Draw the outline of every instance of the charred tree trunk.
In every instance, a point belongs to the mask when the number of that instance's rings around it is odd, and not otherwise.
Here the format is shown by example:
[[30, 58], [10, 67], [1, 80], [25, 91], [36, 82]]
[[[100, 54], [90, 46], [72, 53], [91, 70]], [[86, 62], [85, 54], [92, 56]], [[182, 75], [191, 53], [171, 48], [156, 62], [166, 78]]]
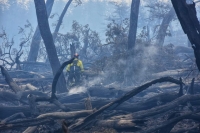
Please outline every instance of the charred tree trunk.
[[186, 35], [187, 33], [188, 38], [190, 41], [192, 45], [192, 49], [193, 48], [196, 60], [196, 65], [197, 63], [198, 70], [200, 70], [200, 25], [198, 19], [196, 15], [196, 12], [195, 3], [189, 4], [186, 3], [186, 0], [171, 0], [172, 3], [176, 13], [181, 25], [183, 30]]
[[[60, 66], [60, 63], [57, 54], [56, 49], [54, 44], [52, 35], [50, 29], [48, 21], [48, 19], [45, 5], [45, 1], [43, 0], [34, 0], [35, 4], [37, 17], [38, 21], [38, 24], [42, 38], [43, 38], [46, 49], [51, 66], [53, 73], [53, 75], [55, 75]], [[66, 82], [63, 74], [62, 74], [59, 80], [57, 87], [59, 92], [66, 92]]]
[[60, 16], [57, 24], [53, 34], [53, 38], [54, 42], [55, 42], [57, 35], [58, 32], [62, 23], [62, 21], [64, 17], [64, 16], [66, 13], [72, 1], [73, 0], [69, 0], [65, 6]]
[[132, 0], [131, 8], [130, 19], [129, 35], [128, 36], [128, 49], [132, 49], [134, 47], [136, 38], [137, 28], [138, 18], [139, 10], [140, 0]]
[[16, 93], [20, 92], [21, 90], [21, 88], [17, 85], [15, 81], [13, 81], [13, 80], [3, 66], [0, 65], [1, 72], [2, 74], [5, 78], [5, 80], [8, 84], [11, 89]]
[[[38, 25], [36, 29], [31, 43], [30, 50], [27, 61], [29, 61], [36, 62], [37, 58], [40, 45], [41, 39], [42, 39], [41, 36], [40, 31]], [[49, 18], [54, 2], [54, 0], [47, 0], [46, 4], [47, 14]]]
[[175, 14], [174, 8], [171, 8], [169, 12], [165, 15], [161, 24], [159, 28], [158, 33], [156, 37], [156, 45], [161, 46], [163, 46], [164, 41], [166, 34], [167, 29], [169, 25], [173, 18], [174, 18]]
[[[37, 122], [38, 120], [36, 119], [46, 120], [43, 118], [47, 118], [60, 119], [66, 119], [75, 118], [73, 119], [86, 116], [92, 113], [94, 111], [92, 110], [84, 110], [82, 111], [66, 112], [57, 112], [44, 114], [40, 115], [36, 118], [35, 118]], [[22, 133], [34, 133], [34, 132], [37, 128], [37, 126], [32, 126], [34, 127], [29, 127]]]

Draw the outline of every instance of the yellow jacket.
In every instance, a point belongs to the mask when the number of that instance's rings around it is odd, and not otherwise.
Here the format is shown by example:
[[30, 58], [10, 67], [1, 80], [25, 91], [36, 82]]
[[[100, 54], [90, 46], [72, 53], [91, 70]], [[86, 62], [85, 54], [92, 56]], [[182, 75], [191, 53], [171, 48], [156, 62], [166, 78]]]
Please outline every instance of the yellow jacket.
[[[75, 60], [79, 60], [77, 62], [77, 66], [80, 67], [81, 70], [83, 73], [84, 69], [82, 61], [77, 58], [73, 59]], [[73, 66], [73, 63], [72, 63], [68, 65], [66, 69], [69, 73], [70, 70], [70, 67]]]

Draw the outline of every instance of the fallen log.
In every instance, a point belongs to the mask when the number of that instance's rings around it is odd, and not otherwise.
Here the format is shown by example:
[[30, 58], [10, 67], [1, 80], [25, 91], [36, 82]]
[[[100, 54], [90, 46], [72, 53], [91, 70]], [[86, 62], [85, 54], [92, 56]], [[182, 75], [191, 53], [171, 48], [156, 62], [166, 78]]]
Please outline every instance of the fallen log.
[[11, 89], [16, 93], [21, 91], [21, 89], [13, 80], [3, 66], [0, 65], [2, 75], [4, 76], [6, 81]]
[[8, 122], [19, 117], [25, 118], [24, 117], [26, 116], [21, 112], [19, 113], [17, 113], [11, 116], [10, 116], [7, 118], [3, 120], [2, 120], [0, 124], [3, 124]]
[[[127, 115], [125, 115], [121, 116], [121, 118], [127, 118], [142, 119], [148, 117], [149, 117], [162, 113], [166, 112], [177, 107], [182, 104], [193, 101], [199, 100], [200, 98], [200, 94], [195, 94], [197, 95], [185, 95], [178, 98], [171, 102], [164, 105], [163, 105], [156, 107], [146, 110], [140, 111]], [[119, 115], [118, 117], [120, 120], [120, 116]]]
[[81, 121], [78, 121], [80, 122], [74, 124], [69, 127], [70, 130], [80, 131], [86, 124], [87, 126], [87, 123], [94, 119], [96, 116], [100, 114], [105, 110], [111, 107], [111, 106], [115, 106], [113, 107], [115, 108], [125, 101], [129, 99], [140, 92], [146, 89], [150, 86], [157, 83], [166, 82], [171, 82], [179, 85], [183, 83], [178, 80], [174, 79], [170, 77], [162, 77], [164, 78], [157, 79], [147, 83], [143, 85], [133, 89], [133, 90], [125, 94], [125, 95], [118, 99], [114, 101], [109, 103], [102, 107], [98, 110]]
[[42, 114], [37, 117], [38, 118], [34, 118], [26, 119], [28, 118], [16, 120], [5, 123], [6, 124], [16, 124], [29, 122], [33, 122], [42, 120], [51, 118], [52, 119], [56, 120], [57, 119], [72, 119], [72, 118], [74, 119], [86, 116], [92, 113], [94, 111], [92, 110], [84, 110], [80, 111], [66, 112], [55, 112]]
[[28, 100], [27, 97], [29, 94], [34, 95], [40, 97], [45, 97], [49, 96], [45, 93], [37, 90], [28, 90], [21, 92], [21, 100]]
[[54, 123], [53, 119], [45, 119], [43, 120], [31, 122], [22, 123], [10, 124], [0, 124], [0, 130], [3, 130], [10, 129], [8, 130], [12, 129], [22, 127], [34, 126], [46, 124], [54, 124]]
[[63, 93], [65, 94], [58, 94], [57, 97], [58, 97], [58, 101], [60, 101], [62, 103], [75, 103], [79, 102], [83, 99], [88, 97], [89, 96], [85, 93], [81, 93], [69, 95], [68, 93]]
[[[195, 126], [188, 128], [184, 128], [177, 130], [169, 132], [171, 133], [183, 133], [187, 132], [191, 133], [199, 133], [200, 132], [199, 127], [199, 125], [196, 126]], [[195, 131], [196, 131], [197, 132], [195, 132]]]
[[23, 91], [10, 76], [3, 66], [0, 66], [2, 75], [4, 76], [6, 81], [11, 89], [16, 93], [12, 95], [11, 93], [7, 92], [2, 92], [8, 96], [5, 98], [5, 96], [3, 95], [6, 100], [7, 98], [8, 100], [10, 96], [10, 100], [11, 99], [13, 99], [17, 101], [21, 101], [22, 103], [22, 97], [23, 99], [25, 94], [25, 98], [28, 94], [26, 93], [32, 94], [36, 93], [39, 94], [43, 94], [43, 93], [35, 91]]
[[[169, 92], [171, 93], [162, 93], [155, 96], [151, 98], [145, 99], [143, 101], [135, 103], [132, 103], [128, 104], [128, 103], [120, 105], [121, 106], [116, 109], [122, 109], [124, 106], [124, 110], [128, 111], [133, 112], [137, 111], [151, 108], [158, 105], [158, 102], [162, 104], [169, 102], [179, 97], [179, 94], [174, 92]], [[60, 101], [62, 103], [78, 103], [84, 99], [88, 97], [89, 96], [85, 93], [82, 93], [78, 94], [68, 95], [65, 93], [66, 94], [58, 95], [58, 101]], [[92, 105], [94, 104], [102, 105], [102, 106], [112, 101], [105, 98], [101, 98], [97, 99], [95, 97], [93, 101], [92, 99]], [[46, 96], [41, 94], [43, 94], [43, 93], [37, 95], [40, 96]], [[23, 96], [25, 96], [29, 94], [28, 92]], [[99, 109], [99, 106], [95, 106], [98, 107]], [[37, 94], [36, 91], [35, 94]], [[24, 97], [24, 98], [28, 99], [25, 97]], [[29, 93], [32, 94], [34, 93]], [[84, 108], [79, 108], [82, 109]], [[99, 101], [99, 104], [98, 103]]]
[[42, 75], [35, 72], [32, 72], [20, 70], [17, 70], [13, 71], [8, 71], [9, 75], [13, 78], [44, 78], [46, 77]]
[[37, 126], [31, 126], [33, 127], [29, 127], [22, 133], [33, 133], [37, 130]]
[[6, 91], [1, 91], [0, 94], [0, 101], [6, 102], [10, 102], [14, 104], [19, 104], [17, 103], [15, 102], [20, 100], [18, 95], [17, 95], [14, 93], [13, 93]]
[[38, 90], [38, 88], [28, 83], [28, 84], [25, 85], [25, 89], [28, 90], [34, 91]]
[[118, 105], [120, 106], [115, 109], [117, 109], [121, 108], [122, 109], [124, 108], [125, 111], [135, 112], [137, 111], [144, 110], [152, 108], [156, 106], [159, 106], [160, 104], [162, 105], [166, 103], [170, 102], [178, 98], [179, 97], [179, 93], [171, 92], [169, 93], [162, 93], [150, 98], [146, 99], [143, 100], [143, 101], [135, 103], [129, 104], [124, 104]]
[[[49, 82], [52, 83], [53, 79], [53, 77], [49, 77], [45, 78], [28, 78], [24, 79], [18, 78], [13, 78], [13, 80], [17, 83], [25, 84], [29, 83], [34, 84], [39, 84], [40, 83], [41, 84], [45, 82]], [[3, 80], [0, 80], [1, 85], [2, 84], [3, 84], [7, 83]]]
[[[12, 115], [19, 112], [23, 112], [26, 117], [27, 115], [27, 117], [31, 115], [31, 110], [29, 106], [28, 105], [25, 105], [21, 106], [0, 106], [0, 118], [3, 119], [10, 116], [11, 115]], [[64, 106], [69, 110], [84, 110], [85, 108], [84, 102], [80, 102], [78, 103], [71, 103], [63, 104], [63, 106]], [[44, 104], [46, 105], [42, 104], [44, 105], [37, 105], [37, 108], [41, 114], [43, 111], [47, 111], [56, 110], [60, 108], [58, 107], [54, 104]], [[98, 108], [104, 105], [110, 101], [94, 101], [93, 103], [93, 107], [96, 108]], [[122, 108], [124, 107], [120, 108], [118, 109], [124, 109]], [[127, 107], [129, 106], [128, 104]]]
[[30, 94], [38, 96], [42, 96], [43, 97], [47, 96], [47, 94], [39, 91], [24, 91], [20, 92], [20, 96], [19, 94], [17, 94], [7, 91], [0, 91], [0, 100], [6, 102], [4, 101], [9, 102], [16, 104], [16, 102], [20, 101], [21, 103], [26, 104], [27, 104], [27, 95]]
[[[194, 114], [193, 112], [191, 113], [187, 113], [173, 119], [167, 121], [158, 125], [154, 125], [156, 126], [150, 128], [145, 131], [140, 131], [135, 133], [151, 133], [155, 131], [157, 131], [161, 129], [163, 129], [172, 124], [173, 125], [171, 129], [180, 121], [184, 119], [192, 119], [196, 121], [200, 122], [200, 115], [198, 114]], [[162, 133], [164, 132], [160, 132], [158, 133]], [[169, 133], [171, 131], [170, 129]]]
[[[92, 113], [94, 111], [92, 110], [85, 110], [83, 111], [66, 112], [56, 112], [44, 114], [41, 115], [36, 118], [35, 117], [35, 121], [38, 121], [38, 119], [44, 119], [48, 118], [59, 119], [71, 119], [71, 118], [75, 119], [77, 118], [86, 116]], [[31, 133], [37, 129], [37, 127], [35, 126], [33, 127], [29, 127], [22, 133]]]
[[[116, 110], [122, 110], [130, 112], [135, 112], [137, 111], [149, 109], [153, 107], [158, 106], [158, 102], [164, 104], [173, 100], [179, 97], [179, 95], [180, 94], [171, 92], [172, 93], [164, 93], [158, 94], [158, 95], [140, 102], [134, 103], [125, 102], [116, 108]], [[0, 113], [0, 118], [5, 117], [7, 117], [11, 115], [19, 112], [23, 112], [26, 116], [30, 116], [30, 114], [31, 110], [30, 110], [29, 106], [25, 105], [26, 106], [0, 106], [0, 110], [1, 114]], [[73, 95], [71, 98], [64, 97], [67, 98], [64, 100], [69, 101], [65, 104], [62, 105], [66, 107], [67, 107], [68, 110], [82, 110], [85, 108], [83, 100], [78, 100], [78, 97], [80, 95], [75, 95], [75, 96], [73, 99]], [[93, 99], [92, 97], [91, 101], [93, 108], [97, 108], [97, 109], [111, 102], [111, 100], [102, 98], [99, 99], [95, 98]], [[59, 109], [58, 107], [52, 104], [47, 104], [49, 105], [37, 105], [37, 109], [41, 112], [40, 110], [48, 109], [52, 110]], [[193, 103], [195, 102], [198, 106], [200, 102], [198, 102], [195, 101], [190, 103], [194, 104]], [[67, 103], [71, 101], [73, 102], [77, 102], [75, 103]], [[11, 94], [15, 95], [12, 93], [11, 93]], [[77, 100], [74, 100], [76, 99], [77, 97]], [[11, 98], [10, 100], [12, 100]]]
[[146, 125], [143, 123], [142, 125], [141, 122], [138, 126], [138, 123], [136, 121], [132, 120], [128, 120], [130, 119], [126, 120], [97, 120], [94, 125], [99, 127], [112, 128], [116, 129], [118, 131], [129, 131], [133, 132], [138, 131], [142, 129], [142, 126]]

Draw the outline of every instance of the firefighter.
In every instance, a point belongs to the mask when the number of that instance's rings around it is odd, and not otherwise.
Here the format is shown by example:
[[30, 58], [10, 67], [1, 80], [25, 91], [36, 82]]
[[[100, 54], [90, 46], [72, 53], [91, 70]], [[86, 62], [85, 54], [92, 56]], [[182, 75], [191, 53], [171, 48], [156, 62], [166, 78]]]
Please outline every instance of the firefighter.
[[76, 86], [79, 82], [80, 83], [81, 74], [83, 73], [84, 69], [82, 61], [77, 58], [79, 57], [78, 53], [75, 53], [74, 56], [75, 60], [74, 58], [73, 63], [69, 64], [66, 69], [69, 75], [68, 78], [68, 82], [67, 82], [69, 86], [73, 86], [75, 84]]

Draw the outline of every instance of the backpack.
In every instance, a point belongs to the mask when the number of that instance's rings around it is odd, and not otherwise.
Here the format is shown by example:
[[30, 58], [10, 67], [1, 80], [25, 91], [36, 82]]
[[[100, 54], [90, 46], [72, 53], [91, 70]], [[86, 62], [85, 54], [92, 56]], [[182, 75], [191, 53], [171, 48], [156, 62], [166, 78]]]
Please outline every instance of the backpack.
[[70, 72], [73, 73], [79, 73], [81, 69], [80, 68], [78, 65], [78, 61], [80, 60], [74, 60], [71, 66], [70, 67]]

